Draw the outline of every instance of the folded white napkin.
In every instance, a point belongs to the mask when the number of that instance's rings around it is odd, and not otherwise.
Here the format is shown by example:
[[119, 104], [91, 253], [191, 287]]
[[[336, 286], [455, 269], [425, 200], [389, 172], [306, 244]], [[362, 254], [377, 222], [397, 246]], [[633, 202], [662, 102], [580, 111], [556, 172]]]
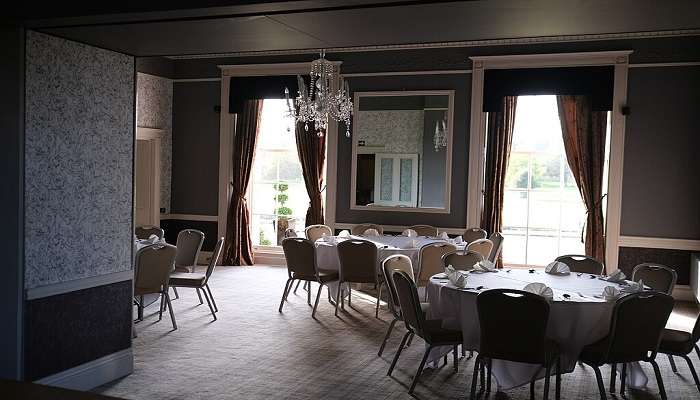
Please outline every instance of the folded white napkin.
[[418, 243], [416, 239], [412, 239], [401, 245], [401, 248], [406, 249], [414, 249], [418, 247]]
[[628, 285], [622, 288], [622, 292], [629, 293], [635, 293], [644, 291], [644, 284], [642, 280], [641, 279], [637, 282], [632, 282]]
[[452, 265], [448, 265], [445, 269], [445, 273], [449, 281], [454, 285], [460, 288], [465, 288], [467, 285], [467, 274], [460, 271], [455, 270]]
[[153, 234], [151, 234], [147, 240], [150, 242], [155, 244], [156, 243], [160, 241], [160, 239], [157, 235]]
[[603, 289], [602, 296], [606, 301], [615, 301], [620, 295], [620, 290], [613, 286], [607, 286]]
[[417, 237], [417, 233], [415, 230], [408, 228], [410, 229], [406, 229], [402, 232], [402, 236], [413, 238]]
[[460, 244], [464, 242], [463, 237], [460, 235], [454, 238], [456, 244]]
[[613, 273], [606, 278], [605, 278], [608, 282], [617, 283], [625, 282], [626, 276], [621, 270], [617, 269], [613, 272]]
[[487, 272], [497, 272], [497, 270], [494, 263], [488, 260], [484, 260], [480, 261], [474, 265], [474, 270], [478, 271]]
[[570, 268], [564, 263], [558, 261], [554, 261], [546, 266], [545, 271], [546, 273], [556, 275], [569, 275], [570, 273]]
[[335, 236], [329, 236], [324, 233], [322, 237], [322, 240], [330, 244], [336, 244], [337, 242], [337, 240]]
[[371, 228], [368, 229], [364, 231], [364, 236], [379, 236], [379, 231], [378, 233], [377, 229]]
[[553, 290], [545, 284], [538, 282], [534, 282], [525, 286], [522, 290], [539, 295], [549, 300], [553, 300]]
[[439, 237], [446, 240], [449, 239], [449, 236], [446, 231], [445, 233], [444, 231], [440, 233]]
[[346, 237], [350, 236], [350, 232], [347, 230], [342, 230], [339, 234], [338, 236], [341, 237]]

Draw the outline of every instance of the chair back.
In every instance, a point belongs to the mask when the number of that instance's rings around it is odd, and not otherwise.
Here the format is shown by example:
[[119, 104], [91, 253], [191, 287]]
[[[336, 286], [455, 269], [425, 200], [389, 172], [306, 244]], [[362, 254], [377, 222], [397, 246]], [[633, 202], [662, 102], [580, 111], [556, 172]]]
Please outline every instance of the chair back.
[[502, 251], [503, 243], [504, 239], [503, 235], [499, 232], [495, 232], [490, 235], [489, 239], [494, 244], [491, 251], [487, 258], [491, 262], [495, 263]]
[[293, 229], [291, 228], [287, 228], [284, 233], [284, 238], [297, 237], [299, 236], [297, 232]]
[[466, 246], [466, 250], [471, 251], [477, 252], [477, 253], [481, 254], [484, 259], [488, 258], [493, 248], [493, 242], [488, 239], [478, 239], [471, 242]]
[[137, 251], [135, 258], [135, 267], [134, 294], [138, 295], [154, 293], [159, 293], [167, 289], [170, 274], [173, 269], [177, 250], [175, 246], [164, 244], [158, 244], [144, 247]]
[[421, 308], [417, 288], [415, 283], [406, 272], [399, 270], [395, 270], [392, 274], [393, 281], [395, 286], [402, 318], [406, 325], [407, 329], [414, 331], [419, 336], [424, 337], [424, 327], [425, 317]]
[[483, 256], [479, 253], [472, 251], [466, 250], [464, 251], [454, 251], [443, 255], [442, 262], [443, 268], [445, 268], [449, 265], [452, 265], [455, 269], [460, 270], [469, 270], [473, 269], [475, 264], [483, 260]]
[[472, 227], [474, 228], [469, 228], [465, 231], [463, 235], [463, 239], [466, 243], [470, 243], [476, 240], [480, 239], [484, 239], [488, 236], [486, 231], [482, 229], [477, 227]]
[[200, 250], [204, 241], [204, 233], [198, 230], [192, 229], [186, 229], [179, 232], [176, 244], [177, 250], [177, 254], [175, 262], [175, 266], [188, 267], [192, 267], [196, 266]]
[[672, 311], [674, 302], [672, 297], [666, 294], [658, 292], [640, 292], [625, 296], [619, 299], [614, 306], [610, 332], [608, 338], [608, 348], [604, 360], [612, 362], [627, 362], [653, 359], [656, 355], [662, 332]]
[[437, 237], [438, 235], [438, 229], [435, 227], [428, 225], [413, 225], [408, 228], [408, 229], [412, 229], [418, 234], [416, 235], [422, 236]]
[[604, 267], [602, 263], [594, 258], [584, 255], [563, 255], [556, 258], [555, 261], [561, 262], [567, 265], [572, 272], [592, 274], [595, 275], [603, 275]]
[[385, 281], [389, 290], [389, 306], [390, 310], [395, 317], [399, 319], [401, 318], [399, 301], [395, 285], [393, 281], [393, 272], [397, 270], [405, 272], [407, 276], [413, 280], [415, 280], [411, 260], [408, 256], [401, 254], [397, 254], [387, 257], [382, 263], [382, 273], [383, 271]]
[[376, 229], [379, 234], [381, 235], [383, 234], [383, 230], [382, 226], [376, 224], [370, 223], [364, 223], [366, 224], [361, 224], [354, 226], [351, 230], [351, 234], [354, 235], [363, 235], [366, 230], [369, 229]]
[[344, 282], [365, 283], [377, 283], [379, 276], [377, 266], [378, 258], [376, 245], [370, 241], [358, 239], [352, 239], [341, 242], [337, 245], [337, 249], [340, 263], [340, 280]]
[[483, 357], [535, 364], [543, 364], [545, 360], [546, 344], [546, 329], [549, 317], [550, 305], [544, 297], [531, 293], [519, 290], [505, 289], [495, 289], [482, 292], [477, 297], [477, 308], [480, 325], [480, 341], [479, 352]]
[[293, 238], [287, 238], [282, 241], [282, 246], [286, 261], [289, 277], [293, 276], [312, 277], [316, 276], [316, 257], [314, 244], [308, 239], [295, 237]]
[[209, 277], [210, 277], [219, 261], [222, 251], [224, 243], [224, 237], [220, 237], [216, 244], [206, 271], [205, 285], [208, 281]]
[[415, 230], [408, 228], [404, 230], [403, 230], [401, 235], [405, 237], [412, 237], [410, 236], [417, 237], [418, 235], [418, 234]]
[[698, 316], [692, 332], [692, 337], [693, 343], [697, 343], [700, 339], [700, 316]]
[[159, 239], [163, 239], [164, 235], [164, 230], [160, 227], [149, 225], [145, 225], [143, 226], [139, 226], [135, 228], [135, 234], [138, 239], [148, 239], [152, 235], [156, 235]]
[[632, 278], [633, 281], [637, 282], [641, 280], [647, 285], [656, 291], [671, 295], [675, 286], [677, 279], [677, 274], [675, 270], [667, 266], [655, 263], [643, 263], [638, 265], [633, 269]]
[[456, 246], [442, 242], [425, 244], [419, 251], [419, 266], [418, 275], [416, 279], [418, 286], [426, 286], [431, 276], [445, 271], [444, 270], [442, 259], [445, 254], [453, 252], [456, 250]]
[[306, 226], [305, 232], [307, 239], [313, 242], [321, 238], [325, 235], [328, 236], [332, 236], [333, 233], [330, 227], [325, 225], [319, 224], [314, 225]]

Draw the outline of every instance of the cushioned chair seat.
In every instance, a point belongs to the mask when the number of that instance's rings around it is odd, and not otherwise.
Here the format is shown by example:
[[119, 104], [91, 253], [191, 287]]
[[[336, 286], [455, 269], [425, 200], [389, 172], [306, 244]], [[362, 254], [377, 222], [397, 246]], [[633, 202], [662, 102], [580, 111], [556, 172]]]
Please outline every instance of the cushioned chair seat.
[[659, 351], [663, 353], [670, 354], [686, 355], [692, 351], [694, 344], [691, 333], [682, 331], [667, 329], [663, 330]]
[[[318, 280], [323, 283], [334, 281], [339, 279], [339, 275], [338, 271], [332, 270], [318, 269]], [[318, 281], [315, 275], [308, 276], [300, 274], [293, 274], [293, 279], [307, 280], [312, 281]]]
[[202, 273], [195, 273], [175, 272], [170, 275], [169, 286], [181, 286], [196, 287], [200, 287], [204, 285], [206, 279], [206, 275]]
[[[463, 340], [461, 331], [443, 328], [441, 320], [425, 320], [425, 332], [426, 340], [437, 344], [442, 343], [448, 344], [455, 343], [461, 343]], [[423, 308], [423, 302], [420, 307]]]

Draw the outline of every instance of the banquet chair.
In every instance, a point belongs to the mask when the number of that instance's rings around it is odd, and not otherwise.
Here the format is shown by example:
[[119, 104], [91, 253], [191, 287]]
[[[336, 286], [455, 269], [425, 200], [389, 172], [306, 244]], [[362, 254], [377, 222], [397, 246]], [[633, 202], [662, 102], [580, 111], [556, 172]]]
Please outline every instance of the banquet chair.
[[324, 236], [324, 234], [327, 236], [332, 236], [333, 232], [330, 227], [320, 224], [312, 225], [306, 227], [305, 232], [306, 236], [310, 241], [314, 242]]
[[383, 233], [383, 227], [379, 225], [371, 223], [367, 223], [363, 224], [355, 225], [351, 230], [351, 234], [354, 235], [363, 235], [366, 230], [371, 229], [376, 229], [379, 234], [382, 235]]
[[[444, 269], [442, 259], [445, 254], [453, 252], [456, 250], [456, 246], [448, 243], [440, 242], [425, 244], [419, 251], [419, 264], [418, 273], [416, 279], [416, 283], [418, 287], [425, 287], [433, 275], [444, 272]], [[426, 292], [426, 299], [427, 297], [427, 290]]]
[[595, 275], [602, 275], [604, 271], [604, 267], [602, 263], [594, 258], [584, 255], [563, 255], [556, 258], [555, 261], [561, 262], [567, 265], [571, 272], [580, 273], [585, 273]]
[[195, 288], [199, 296], [200, 304], [203, 304], [200, 292], [200, 289], [203, 293], [215, 321], [217, 318], [215, 312], [219, 312], [208, 282], [219, 260], [222, 250], [225, 238], [221, 237], [217, 242], [213, 253], [205, 273], [187, 272], [175, 272], [170, 275], [170, 286], [174, 288], [176, 287], [185, 288]]
[[677, 279], [677, 274], [675, 270], [667, 266], [655, 263], [643, 263], [634, 267], [632, 275], [632, 280], [636, 282], [642, 280], [644, 284], [652, 288], [653, 290], [671, 295], [675, 286]]
[[414, 225], [407, 228], [413, 230], [418, 234], [416, 235], [422, 236], [437, 237], [438, 235], [438, 229], [435, 227], [428, 225]]
[[135, 228], [135, 234], [138, 239], [148, 239], [152, 235], [156, 235], [161, 241], [164, 237], [164, 230], [160, 227], [149, 225], [145, 225], [143, 226], [139, 226]]
[[[287, 265], [288, 275], [283, 294], [278, 311], [281, 313], [285, 302], [292, 288], [293, 280], [312, 282], [318, 282], [319, 286], [312, 312], [312, 318], [315, 318], [315, 314], [323, 286], [330, 282], [338, 280], [338, 272], [319, 268], [317, 263], [314, 243], [304, 238], [288, 238], [283, 240], [282, 245]], [[310, 286], [307, 295], [307, 304], [311, 306], [311, 293]]]
[[494, 246], [492, 241], [488, 239], [478, 239], [471, 242], [466, 246], [466, 250], [476, 252], [480, 254], [485, 258], [483, 259], [487, 259], [491, 252]]
[[408, 228], [402, 231], [401, 236], [408, 237], [417, 237], [418, 235], [418, 234], [415, 230]]
[[463, 234], [463, 239], [467, 244], [479, 239], [483, 239], [487, 238], [487, 233], [486, 231], [482, 229], [477, 227], [472, 227], [474, 228], [468, 228]]
[[412, 394], [422, 372], [430, 352], [434, 347], [443, 346], [452, 346], [454, 371], [458, 373], [458, 347], [463, 341], [462, 331], [443, 328], [441, 320], [428, 320], [421, 306], [415, 283], [405, 271], [395, 270], [392, 274], [393, 282], [395, 286], [402, 317], [407, 330], [396, 353], [388, 371], [386, 375], [390, 376], [410, 335], [416, 335], [424, 339], [427, 345], [422, 360], [409, 388], [408, 394]]
[[198, 257], [204, 240], [204, 233], [198, 230], [192, 229], [186, 229], [179, 232], [176, 243], [177, 250], [177, 254], [175, 262], [175, 267], [176, 271], [185, 272], [195, 272], [195, 268], [197, 264]]
[[494, 244], [487, 258], [490, 262], [496, 263], [502, 251], [503, 243], [504, 239], [503, 235], [499, 232], [495, 232], [490, 235], [489, 239]]
[[[170, 275], [173, 269], [177, 250], [175, 246], [164, 244], [157, 244], [142, 248], [136, 253], [135, 262], [134, 297], [142, 297], [147, 294], [161, 294], [161, 302], [159, 312], [159, 322], [162, 318], [162, 314], [164, 310], [164, 305], [167, 303], [174, 331], [177, 326], [168, 291]], [[138, 304], [139, 310], [139, 319], [142, 319], [143, 311], [143, 301]]]
[[[480, 342], [477, 357], [474, 366], [470, 399], [474, 398], [476, 391], [476, 384], [481, 370], [481, 382], [486, 381], [486, 392], [490, 393], [492, 359], [540, 365], [545, 369], [544, 398], [546, 400], [549, 394], [549, 385], [552, 367], [556, 368], [555, 398], [559, 400], [561, 389], [561, 372], [559, 347], [556, 342], [547, 339], [546, 332], [550, 309], [549, 303], [544, 297], [525, 291], [509, 289], [492, 289], [480, 293], [476, 299], [477, 310], [480, 327]], [[534, 398], [534, 377], [530, 384], [531, 398]]]
[[484, 258], [481, 254], [474, 251], [467, 251], [469, 250], [462, 251], [457, 250], [447, 253], [442, 256], [442, 263], [443, 269], [450, 265], [457, 270], [469, 270], [473, 269], [475, 264], [483, 260]]
[[[655, 360], [662, 333], [673, 307], [673, 298], [666, 294], [658, 292], [640, 292], [627, 295], [617, 300], [613, 308], [610, 329], [607, 336], [584, 347], [579, 357], [580, 361], [594, 368], [601, 400], [606, 400], [605, 390], [599, 366], [606, 364], [612, 364], [611, 373], [611, 382], [615, 382], [617, 371], [616, 364], [622, 363], [620, 394], [624, 396], [626, 375], [626, 363], [631, 362], [644, 361], [652, 364], [662, 400], [666, 400], [666, 395], [661, 374], [658, 365]], [[610, 391], [615, 392], [614, 385], [611, 384]]]
[[[342, 242], [337, 245], [337, 249], [340, 263], [339, 280], [339, 285], [337, 291], [335, 315], [338, 316], [338, 304], [344, 301], [344, 293], [343, 283], [374, 283], [378, 291], [375, 313], [375, 317], [378, 317], [382, 288], [384, 281], [377, 267], [377, 260], [378, 258], [376, 245], [372, 242], [360, 239], [351, 239]], [[351, 304], [351, 290], [348, 285], [348, 294], [349, 304]]]
[[[662, 333], [661, 340], [658, 351], [667, 355], [672, 360], [671, 356], [676, 356], [684, 358], [688, 365], [698, 390], [700, 391], [700, 381], [691, 360], [688, 356], [694, 349], [700, 359], [700, 349], [697, 344], [700, 339], [700, 315], [697, 319], [692, 332], [687, 332], [669, 329], [664, 329]], [[674, 362], [671, 363], [673, 372], [677, 374], [677, 369]]]

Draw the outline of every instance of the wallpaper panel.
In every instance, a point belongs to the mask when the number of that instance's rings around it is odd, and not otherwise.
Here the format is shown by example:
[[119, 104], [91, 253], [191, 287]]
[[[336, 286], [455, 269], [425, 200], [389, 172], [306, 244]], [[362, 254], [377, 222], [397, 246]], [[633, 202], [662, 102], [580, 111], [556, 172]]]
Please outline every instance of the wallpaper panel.
[[25, 170], [25, 286], [30, 288], [131, 269], [133, 195], [132, 190], [134, 123], [134, 58], [128, 56], [29, 31], [27, 35], [26, 59]]
[[147, 128], [162, 129], [161, 146], [160, 208], [164, 208], [166, 214], [170, 213], [172, 164], [172, 115], [173, 83], [170, 79], [142, 73], [137, 73], [137, 126]]

